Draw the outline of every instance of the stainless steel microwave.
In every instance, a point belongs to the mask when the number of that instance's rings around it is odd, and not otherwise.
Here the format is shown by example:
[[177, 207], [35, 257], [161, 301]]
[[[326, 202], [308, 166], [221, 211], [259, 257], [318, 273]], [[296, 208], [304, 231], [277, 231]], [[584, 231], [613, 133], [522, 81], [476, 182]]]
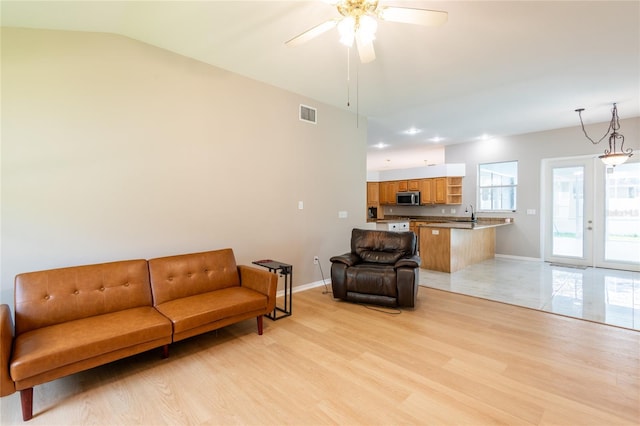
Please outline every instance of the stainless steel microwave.
[[396, 205], [420, 205], [420, 191], [413, 191], [411, 192], [400, 192], [396, 193]]

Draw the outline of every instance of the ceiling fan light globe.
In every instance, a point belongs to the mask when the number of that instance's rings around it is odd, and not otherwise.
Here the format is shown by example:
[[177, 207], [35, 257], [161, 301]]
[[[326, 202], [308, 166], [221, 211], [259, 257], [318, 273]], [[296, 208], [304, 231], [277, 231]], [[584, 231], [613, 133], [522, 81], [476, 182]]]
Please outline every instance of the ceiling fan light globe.
[[377, 29], [377, 22], [374, 18], [365, 15], [361, 17], [359, 21], [359, 25], [357, 29], [358, 34], [364, 42], [370, 42], [375, 40], [375, 36]]
[[356, 20], [352, 17], [346, 17], [340, 21], [337, 26], [340, 37], [340, 43], [341, 43], [349, 47], [353, 45], [356, 30], [355, 26]]
[[340, 37], [340, 43], [348, 47], [352, 47], [354, 43], [355, 36], [352, 34], [350, 35], [345, 35]]

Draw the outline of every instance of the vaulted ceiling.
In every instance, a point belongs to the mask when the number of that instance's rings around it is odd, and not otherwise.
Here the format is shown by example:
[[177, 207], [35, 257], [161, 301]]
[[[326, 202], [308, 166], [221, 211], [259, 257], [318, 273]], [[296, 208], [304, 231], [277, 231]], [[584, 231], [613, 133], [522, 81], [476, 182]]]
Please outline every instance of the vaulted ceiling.
[[[448, 22], [437, 28], [381, 21], [374, 44], [377, 60], [366, 64], [359, 63], [357, 52], [340, 44], [335, 28], [298, 47], [285, 46], [284, 42], [319, 23], [339, 16], [334, 6], [322, 1], [1, 1], [2, 26], [118, 33], [213, 65], [368, 117], [368, 170], [422, 166], [429, 158], [429, 151], [441, 145], [471, 141], [482, 136], [496, 137], [579, 125], [575, 108], [584, 107], [585, 123], [609, 121], [611, 104], [617, 101], [620, 118], [640, 117], [640, 1], [405, 1], [381, 0], [381, 4], [448, 11]], [[420, 131], [412, 135], [403, 132], [412, 127]], [[380, 142], [388, 147], [376, 148]]]

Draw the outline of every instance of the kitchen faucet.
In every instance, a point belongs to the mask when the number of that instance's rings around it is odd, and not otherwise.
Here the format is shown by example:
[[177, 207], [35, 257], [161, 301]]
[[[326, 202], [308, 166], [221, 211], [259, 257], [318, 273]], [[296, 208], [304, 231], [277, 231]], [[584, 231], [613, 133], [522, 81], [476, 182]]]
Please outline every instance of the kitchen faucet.
[[471, 220], [472, 222], [476, 222], [477, 220], [475, 216], [475, 212], [472, 204], [471, 204], [465, 209], [465, 213], [469, 213], [469, 208], [471, 211]]

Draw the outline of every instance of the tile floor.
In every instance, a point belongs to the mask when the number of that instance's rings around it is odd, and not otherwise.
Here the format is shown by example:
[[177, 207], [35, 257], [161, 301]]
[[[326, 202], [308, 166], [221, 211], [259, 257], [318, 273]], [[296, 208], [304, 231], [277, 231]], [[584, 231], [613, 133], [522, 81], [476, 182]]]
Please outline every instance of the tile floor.
[[452, 274], [420, 269], [420, 285], [488, 299], [631, 329], [640, 330], [640, 272], [595, 268], [583, 269], [550, 265], [550, 263], [497, 257], [469, 267]]

